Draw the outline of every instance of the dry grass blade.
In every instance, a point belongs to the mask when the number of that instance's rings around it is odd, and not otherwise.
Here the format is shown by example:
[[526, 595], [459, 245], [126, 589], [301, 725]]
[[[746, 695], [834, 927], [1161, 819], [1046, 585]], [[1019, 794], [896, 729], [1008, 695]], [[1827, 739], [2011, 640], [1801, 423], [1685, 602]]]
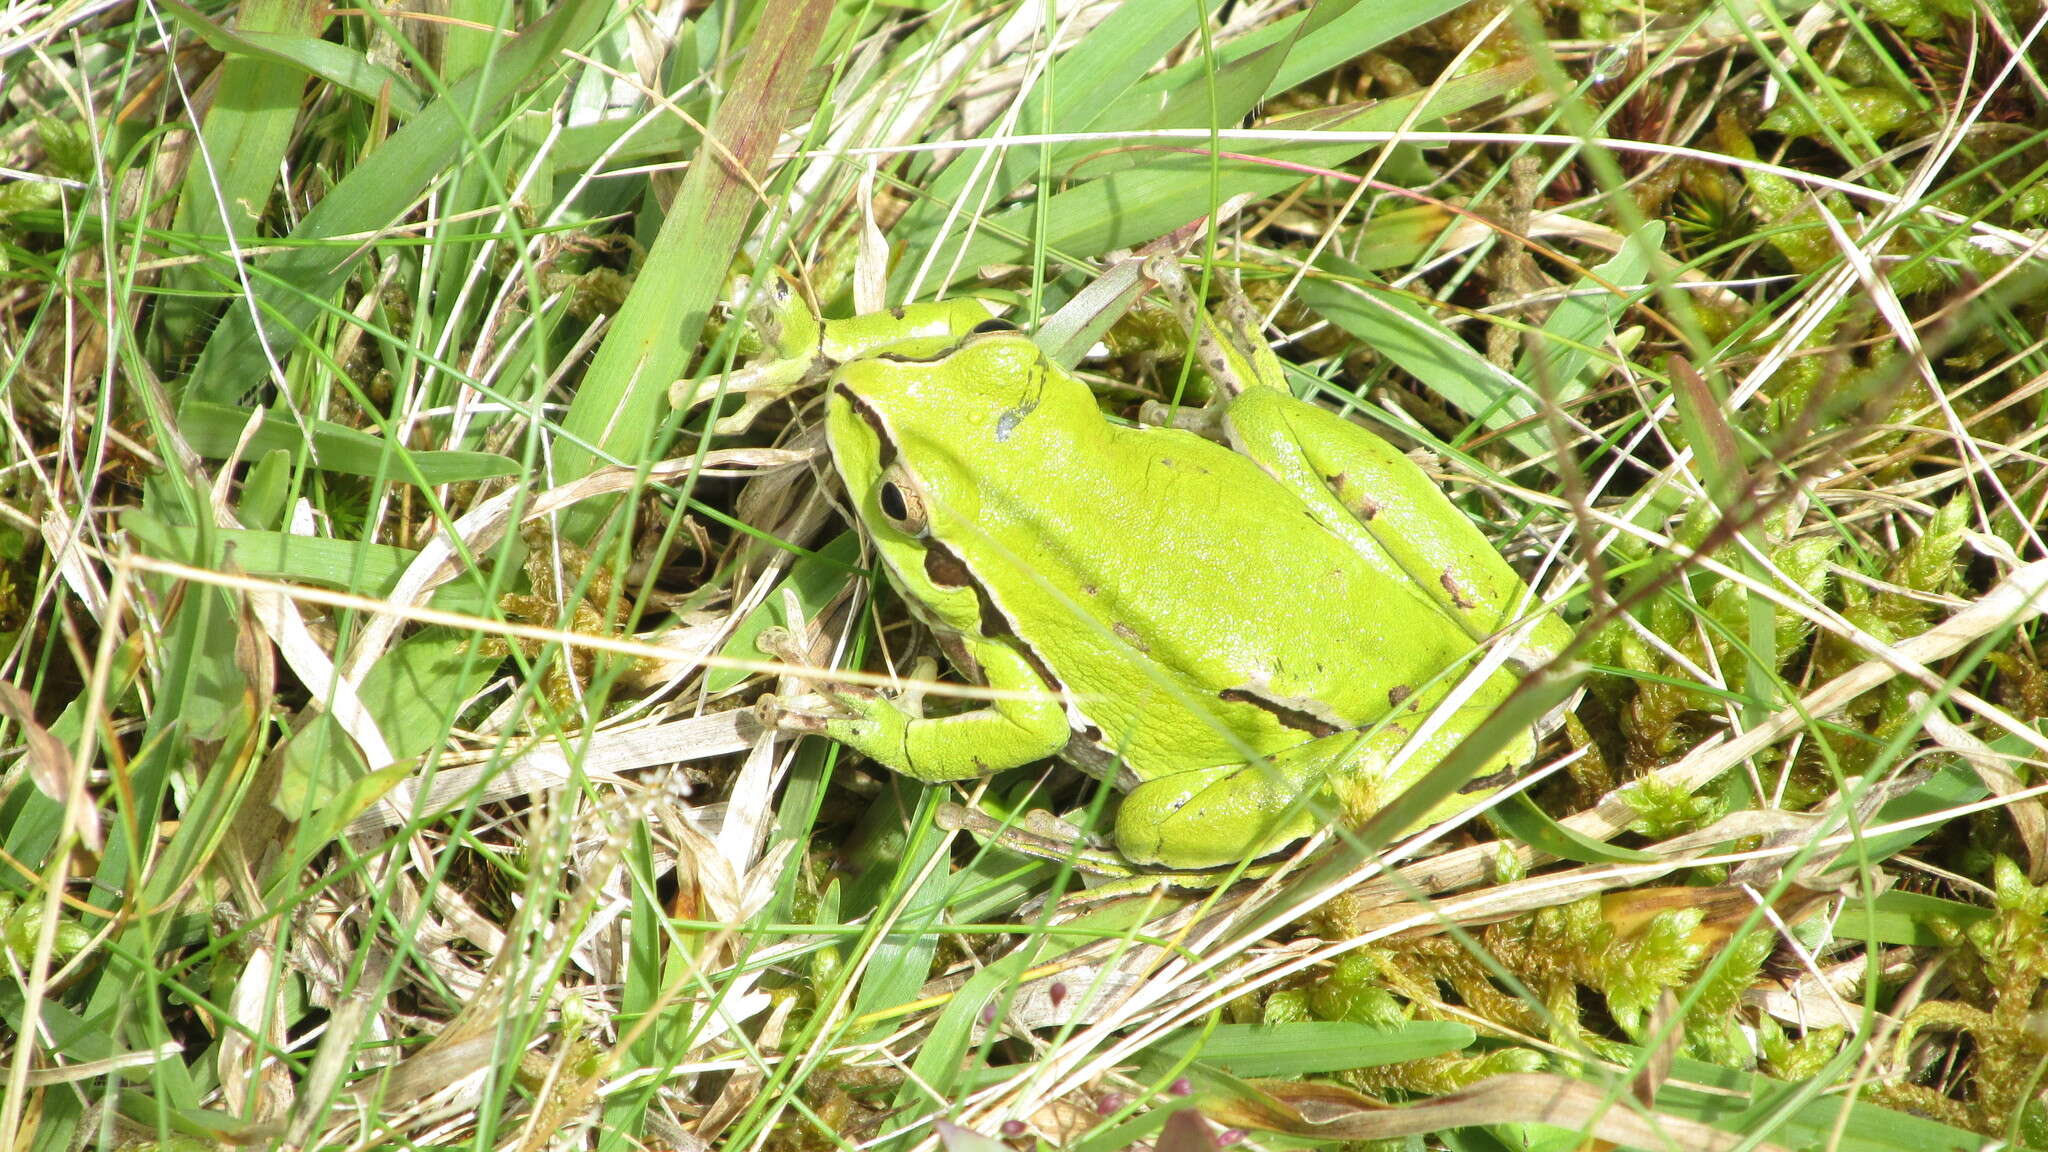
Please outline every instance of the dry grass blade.
[[18, 727], [25, 745], [21, 760], [29, 780], [49, 798], [62, 804], [75, 813], [79, 823], [75, 826], [80, 842], [89, 850], [99, 852], [104, 842], [96, 809], [80, 803], [88, 794], [82, 773], [69, 748], [36, 721], [34, 703], [27, 693], [15, 685], [0, 680], [0, 716]]
[[1425, 1135], [1451, 1129], [1501, 1124], [1537, 1124], [1551, 1126], [1622, 1147], [1730, 1152], [1747, 1147], [1766, 1152], [1785, 1152], [1784, 1145], [1754, 1140], [1682, 1118], [1636, 1110], [1596, 1084], [1545, 1074], [1499, 1076], [1422, 1103], [1392, 1109], [1351, 1092], [1290, 1084], [1265, 1086], [1277, 1113], [1227, 1111], [1211, 1117], [1230, 1123], [1269, 1128], [1321, 1139], [1388, 1140]]
[[[650, 250], [648, 262], [621, 306], [589, 370], [587, 387], [580, 389], [563, 420], [564, 443], [552, 475], [561, 482], [579, 479], [604, 459], [632, 461], [646, 458], [673, 380], [683, 375], [705, 320], [724, 285], [721, 277], [707, 272], [729, 265], [760, 202], [768, 161], [803, 88], [800, 79], [815, 55], [830, 7], [826, 0], [774, 0], [761, 14], [760, 33], [707, 130], [704, 149], [685, 177], [679, 194]], [[592, 509], [582, 509], [571, 521], [585, 530], [570, 532], [571, 538], [587, 538], [599, 520]]]

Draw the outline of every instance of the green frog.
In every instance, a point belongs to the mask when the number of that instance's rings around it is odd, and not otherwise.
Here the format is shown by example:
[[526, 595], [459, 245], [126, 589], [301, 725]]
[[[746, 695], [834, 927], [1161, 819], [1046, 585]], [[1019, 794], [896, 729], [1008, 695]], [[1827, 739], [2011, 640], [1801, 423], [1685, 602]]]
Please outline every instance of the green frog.
[[[1201, 421], [1209, 435], [1182, 427], [1126, 426], [1105, 417], [1085, 382], [1047, 359], [1027, 335], [955, 302], [823, 324], [837, 351], [827, 358], [797, 322], [777, 354], [829, 377], [826, 420], [833, 463], [889, 578], [964, 679], [998, 690], [984, 705], [939, 716], [867, 689], [833, 687], [829, 709], [780, 713], [783, 727], [821, 733], [906, 776], [929, 783], [970, 780], [1055, 755], [1124, 788], [1113, 840], [1124, 860], [1146, 869], [1207, 870], [1272, 853], [1315, 831], [1333, 814], [1360, 821], [1423, 776], [1511, 692], [1520, 673], [1555, 658], [1571, 639], [1565, 622], [1536, 604], [1519, 576], [1416, 464], [1370, 431], [1288, 393], [1270, 351], [1227, 339], [1204, 317], [1200, 357], [1227, 394]], [[1412, 749], [1406, 745], [1475, 663], [1481, 644], [1513, 630], [1520, 647]], [[1502, 751], [1480, 780], [1430, 813], [1433, 820], [1475, 803], [1535, 752], [1531, 733]]]

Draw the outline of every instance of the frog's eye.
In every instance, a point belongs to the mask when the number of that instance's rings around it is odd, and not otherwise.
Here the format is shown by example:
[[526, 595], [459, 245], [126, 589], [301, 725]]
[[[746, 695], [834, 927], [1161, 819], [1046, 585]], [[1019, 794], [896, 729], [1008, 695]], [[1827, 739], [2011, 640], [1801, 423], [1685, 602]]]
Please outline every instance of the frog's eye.
[[929, 532], [930, 526], [925, 497], [921, 489], [898, 469], [892, 468], [881, 477], [876, 490], [877, 505], [882, 516], [897, 530], [914, 538], [924, 538]]
[[970, 335], [977, 335], [1001, 332], [1017, 332], [1022, 331], [1019, 327], [1005, 319], [998, 317], [993, 317], [977, 324], [970, 331]]

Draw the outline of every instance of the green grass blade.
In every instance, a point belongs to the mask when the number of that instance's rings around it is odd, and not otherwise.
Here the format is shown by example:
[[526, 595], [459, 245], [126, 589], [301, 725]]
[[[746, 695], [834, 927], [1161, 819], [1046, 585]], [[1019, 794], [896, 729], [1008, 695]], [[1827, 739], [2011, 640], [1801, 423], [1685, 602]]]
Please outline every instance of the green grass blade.
[[268, 353], [287, 359], [296, 332], [306, 331], [349, 277], [367, 250], [363, 238], [387, 229], [405, 213], [454, 160], [467, 154], [473, 123], [486, 123], [534, 85], [545, 82], [563, 62], [562, 52], [587, 43], [611, 9], [595, 0], [566, 0], [513, 39], [499, 55], [494, 68], [461, 81], [386, 140], [330, 190], [292, 232], [292, 247], [261, 259], [263, 278], [251, 281], [250, 295], [228, 308], [185, 386], [184, 402], [232, 403], [273, 374]]
[[[723, 288], [723, 270], [730, 265], [758, 201], [755, 184], [767, 171], [769, 157], [802, 90], [801, 79], [813, 60], [829, 9], [824, 0], [773, 0], [763, 12], [761, 30], [730, 90], [714, 115], [708, 140], [691, 167], [630, 292], [617, 315], [562, 423], [566, 437], [557, 454], [554, 478], [557, 484], [584, 475], [605, 458], [624, 461], [644, 459], [667, 408], [667, 388], [686, 368], [709, 310]], [[596, 524], [597, 508], [586, 502], [571, 521], [571, 536], [585, 536]]]
[[1185, 1029], [1169, 1035], [1147, 1049], [1150, 1054], [1173, 1061], [1191, 1057], [1240, 1077], [1275, 1077], [1322, 1074], [1430, 1058], [1463, 1050], [1475, 1042], [1476, 1034], [1465, 1025], [1441, 1021], [1412, 1021], [1395, 1030], [1342, 1021], [1301, 1021], [1281, 1024], [1224, 1024], [1208, 1029]]
[[1035, 215], [1045, 213], [1044, 243], [1068, 259], [1082, 259], [1145, 242], [1210, 213], [1217, 202], [1237, 195], [1268, 196], [1301, 181], [1304, 169], [1326, 169], [1350, 159], [1373, 145], [1351, 140], [1318, 140], [1319, 132], [1393, 131], [1417, 116], [1426, 123], [1513, 90], [1527, 79], [1527, 69], [1513, 65], [1454, 79], [1431, 91], [1387, 100], [1364, 108], [1304, 114], [1271, 126], [1273, 130], [1298, 132], [1296, 140], [1231, 143], [1231, 158], [1212, 160], [1204, 146], [1195, 152], [1159, 151], [1147, 154], [1146, 164], [1088, 181], [1036, 203], [1005, 211], [987, 221], [950, 265], [960, 276], [991, 263], [1030, 263], [1035, 258], [1026, 237], [1033, 233]]
[[[387, 480], [407, 480], [426, 487], [519, 475], [524, 469], [519, 462], [495, 453], [460, 451], [415, 451], [401, 448], [387, 439], [329, 421], [313, 420], [304, 427], [283, 416], [266, 412], [243, 451], [250, 458], [273, 450], [310, 451], [312, 465], [320, 470]], [[181, 429], [190, 445], [203, 458], [226, 459], [236, 451], [251, 410], [227, 404], [189, 401], [181, 414]]]

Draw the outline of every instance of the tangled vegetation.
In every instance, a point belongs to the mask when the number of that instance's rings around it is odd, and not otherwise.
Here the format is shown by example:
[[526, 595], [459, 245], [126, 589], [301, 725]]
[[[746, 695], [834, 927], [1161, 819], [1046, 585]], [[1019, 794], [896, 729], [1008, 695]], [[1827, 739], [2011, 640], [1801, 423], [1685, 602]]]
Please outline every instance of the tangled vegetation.
[[[280, 0], [16, 7], [0, 18], [0, 430], [0, 1148], [213, 1146], [1094, 1149], [1427, 1140], [1434, 1147], [2048, 1148], [2048, 817], [2041, 800], [2048, 687], [2032, 631], [2048, 600], [2043, 385], [2048, 379], [2048, 9], [2009, 0], [1387, 2], [872, 6], [823, 0], [339, 9]], [[837, 319], [940, 298], [987, 300], [1126, 422], [1206, 399], [1204, 325], [1254, 332], [1291, 389], [1410, 451], [1572, 630], [1572, 648], [1528, 676], [1500, 723], [1542, 743], [1518, 790], [1427, 829], [1407, 825], [1464, 783], [1456, 754], [1392, 815], [1359, 801], [1305, 852], [1207, 883], [1089, 885], [1119, 793], [1059, 763], [925, 787], [796, 728], [775, 706], [840, 681], [909, 687], [944, 715], [966, 676], [934, 675], [931, 613], [882, 581], [824, 455], [822, 393], [760, 297], [787, 275], [802, 309]]]

